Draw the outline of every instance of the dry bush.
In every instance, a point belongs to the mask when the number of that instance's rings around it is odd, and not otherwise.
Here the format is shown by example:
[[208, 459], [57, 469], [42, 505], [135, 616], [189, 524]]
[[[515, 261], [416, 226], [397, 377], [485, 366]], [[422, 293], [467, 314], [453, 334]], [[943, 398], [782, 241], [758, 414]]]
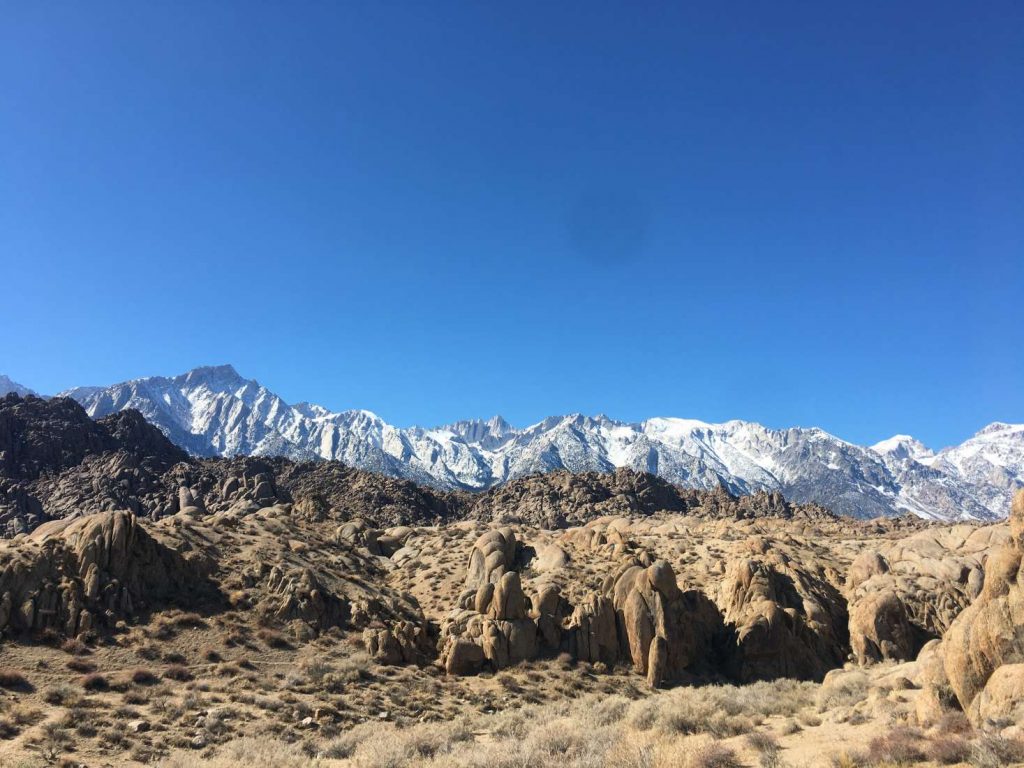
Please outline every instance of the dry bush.
[[[203, 758], [202, 765], [213, 768], [312, 768], [317, 764], [305, 755], [300, 746], [265, 737], [245, 737], [227, 743], [214, 757]], [[159, 768], [191, 768], [198, 764], [194, 752], [180, 752], [172, 755], [158, 764]]]
[[44, 716], [42, 711], [26, 705], [18, 705], [9, 708], [0, 719], [0, 739], [11, 739], [18, 735], [24, 727], [35, 724]]
[[79, 656], [88, 654], [90, 651], [88, 647], [81, 639], [76, 637], [65, 640], [61, 645], [61, 650], [69, 654]]
[[82, 699], [78, 691], [69, 685], [63, 683], [47, 687], [42, 693], [42, 697], [45, 702], [52, 705], [70, 707], [78, 705]]
[[845, 751], [837, 755], [832, 756], [830, 762], [831, 768], [861, 768], [869, 764], [869, 760], [866, 754]]
[[23, 691], [27, 692], [33, 690], [33, 686], [25, 675], [21, 672], [15, 669], [8, 667], [4, 667], [0, 669], [0, 688], [17, 691]]
[[810, 705], [813, 701], [813, 687], [807, 684], [777, 681], [773, 683], [757, 683], [747, 686], [714, 686], [677, 688], [666, 693], [635, 703], [629, 713], [629, 723], [638, 730], [656, 729], [663, 732], [687, 735], [707, 733], [721, 738], [749, 733], [766, 717], [772, 715], [790, 715]]
[[181, 613], [171, 618], [174, 625], [180, 628], [193, 628], [200, 629], [208, 626], [205, 620], [200, 614], [193, 612]]
[[971, 754], [971, 745], [961, 737], [956, 735], [940, 735], [932, 738], [927, 745], [926, 752], [928, 759], [942, 765], [951, 765], [965, 762]]
[[969, 761], [974, 768], [999, 768], [1010, 765], [1024, 763], [1024, 741], [1017, 739], [1009, 739], [993, 735], [986, 735], [977, 739], [972, 746]]
[[432, 723], [428, 724], [417, 724], [407, 728], [398, 728], [390, 724], [377, 726], [366, 730], [351, 755], [354, 765], [360, 768], [388, 768], [406, 765], [415, 766], [438, 756], [450, 754], [456, 747], [473, 738], [472, 733], [459, 723]]
[[268, 648], [275, 649], [287, 650], [292, 648], [292, 644], [286, 636], [281, 632], [266, 628], [262, 628], [257, 632], [257, 636]]
[[867, 696], [869, 688], [869, 677], [859, 670], [842, 674], [837, 680], [829, 682], [828, 686], [820, 686], [817, 697], [818, 712], [823, 712], [843, 707], [851, 707], [864, 700]]
[[755, 750], [758, 754], [759, 764], [762, 768], [774, 768], [780, 764], [780, 746], [778, 741], [772, 734], [760, 731], [756, 731], [747, 735], [746, 739], [751, 748]]
[[66, 662], [66, 667], [70, 670], [79, 673], [85, 674], [93, 672], [97, 669], [96, 664], [85, 659], [79, 658], [72, 658]]
[[706, 739], [687, 746], [684, 750], [684, 758], [681, 764], [684, 768], [742, 768], [742, 764], [738, 759], [734, 750], [714, 739]]
[[150, 670], [143, 668], [136, 668], [131, 673], [130, 680], [137, 685], [153, 685], [159, 682], [158, 676]]
[[944, 734], [956, 734], [965, 735], [973, 732], [973, 728], [968, 718], [964, 712], [955, 710], [944, 713], [935, 724], [934, 729], [937, 733]]
[[873, 764], [907, 764], [922, 761], [926, 758], [922, 743], [921, 733], [915, 729], [906, 727], [899, 727], [882, 736], [877, 737], [870, 742], [868, 748], [868, 759]]
[[163, 678], [174, 680], [180, 682], [185, 682], [191, 680], [193, 676], [188, 668], [179, 664], [172, 664], [165, 669], [162, 674]]
[[103, 674], [94, 672], [82, 677], [81, 684], [84, 690], [91, 691], [104, 691], [109, 689], [109, 681]]

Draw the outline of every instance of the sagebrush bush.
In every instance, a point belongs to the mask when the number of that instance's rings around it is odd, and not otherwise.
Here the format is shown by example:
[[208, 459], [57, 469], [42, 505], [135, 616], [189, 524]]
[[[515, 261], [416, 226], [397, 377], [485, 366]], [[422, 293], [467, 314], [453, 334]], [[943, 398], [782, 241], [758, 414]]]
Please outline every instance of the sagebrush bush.
[[0, 668], [0, 688], [17, 691], [28, 691], [33, 688], [28, 678], [21, 672], [15, 669], [6, 667]]

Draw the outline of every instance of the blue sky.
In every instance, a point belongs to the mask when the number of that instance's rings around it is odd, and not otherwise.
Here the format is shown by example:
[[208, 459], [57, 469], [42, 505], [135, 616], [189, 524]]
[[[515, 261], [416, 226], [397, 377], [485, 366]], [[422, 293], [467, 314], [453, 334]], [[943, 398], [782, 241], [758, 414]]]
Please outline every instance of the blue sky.
[[502, 413], [515, 424], [573, 410], [635, 420], [655, 415], [753, 419], [772, 426], [817, 425], [858, 443], [909, 431], [935, 447], [958, 442], [992, 420], [1024, 421], [1024, 5], [1018, 2], [784, 3], [412, 3], [2, 2], [0, 6], [0, 372], [45, 392], [228, 361], [291, 400], [370, 409], [403, 426]]

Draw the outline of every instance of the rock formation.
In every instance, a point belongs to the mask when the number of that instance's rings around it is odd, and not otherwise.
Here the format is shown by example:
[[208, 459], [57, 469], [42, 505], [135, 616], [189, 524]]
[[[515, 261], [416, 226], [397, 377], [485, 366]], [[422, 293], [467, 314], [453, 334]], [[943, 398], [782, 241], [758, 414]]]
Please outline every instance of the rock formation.
[[0, 630], [12, 634], [51, 629], [68, 637], [91, 631], [125, 617], [131, 617], [155, 605], [188, 594], [198, 599], [210, 592], [206, 578], [213, 565], [200, 556], [187, 561], [178, 552], [152, 537], [130, 512], [112, 512], [46, 523], [22, 539], [6, 543], [0, 551]]
[[1019, 716], [1020, 688], [1013, 688], [1022, 681], [1019, 665], [1024, 663], [1024, 540], [1024, 490], [1014, 497], [1010, 519], [1010, 534], [1008, 540], [989, 555], [984, 567], [984, 585], [976, 600], [953, 621], [942, 642], [943, 667], [948, 683], [960, 705], [976, 725]]
[[743, 682], [780, 677], [821, 680], [827, 671], [842, 665], [848, 653], [848, 619], [845, 599], [816, 562], [797, 563], [762, 537], [754, 537], [745, 543], [746, 557], [739, 557], [728, 565], [720, 590], [719, 604], [723, 607], [725, 621], [734, 634], [729, 663], [731, 676]]
[[927, 641], [941, 637], [964, 608], [980, 593], [984, 579], [982, 565], [985, 555], [1006, 538], [1005, 528], [957, 525], [946, 528], [922, 530], [892, 542], [884, 542], [878, 550], [864, 550], [851, 564], [846, 581], [845, 590], [850, 606], [850, 639], [854, 654], [861, 663], [887, 659], [912, 660]]

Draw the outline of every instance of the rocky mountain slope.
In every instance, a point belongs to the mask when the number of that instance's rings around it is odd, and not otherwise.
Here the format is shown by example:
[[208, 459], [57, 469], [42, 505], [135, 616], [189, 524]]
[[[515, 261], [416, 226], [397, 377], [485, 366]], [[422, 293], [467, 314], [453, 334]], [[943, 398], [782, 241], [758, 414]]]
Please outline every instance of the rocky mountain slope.
[[554, 470], [605, 471], [620, 467], [653, 473], [682, 486], [712, 490], [720, 485], [737, 494], [776, 490], [793, 501], [819, 503], [843, 514], [864, 518], [908, 512], [932, 519], [994, 519], [1004, 516], [1014, 489], [1024, 486], [1024, 425], [992, 424], [961, 445], [934, 452], [905, 435], [869, 447], [856, 446], [815, 428], [772, 429], [743, 420], [714, 424], [678, 418], [657, 418], [630, 424], [608, 418], [576, 415], [553, 417], [521, 430], [496, 417], [488, 421], [465, 421], [434, 429], [394, 427], [367, 410], [336, 412], [309, 403], [289, 404], [257, 382], [243, 378], [230, 366], [198, 368], [176, 377], [151, 377], [105, 387], [76, 388], [64, 393], [81, 403], [93, 418], [130, 408], [138, 410], [177, 444], [196, 456], [278, 455], [298, 459], [335, 459], [357, 468], [376, 471], [445, 489], [483, 490], [518, 477]]
[[135, 411], [118, 412], [93, 421], [76, 402], [63, 398], [45, 399], [12, 393], [0, 398], [0, 537], [29, 531], [48, 519], [109, 509], [126, 509], [147, 515], [164, 493], [163, 474], [177, 463], [189, 457]]
[[31, 394], [35, 394], [32, 390], [12, 380], [6, 375], [0, 374], [0, 397], [4, 396], [12, 392], [21, 396], [25, 396]]
[[561, 470], [519, 478], [483, 492], [447, 491], [328, 460], [297, 461], [282, 457], [197, 458], [179, 449], [135, 410], [121, 411], [94, 421], [70, 398], [21, 398], [13, 394], [0, 399], [0, 538], [30, 531], [46, 521], [123, 508], [141, 517], [160, 519], [195, 504], [208, 511], [224, 510], [236, 500], [240, 486], [251, 501], [302, 499], [295, 513], [310, 519], [359, 517], [381, 527], [410, 524], [433, 524], [472, 520], [511, 522], [558, 528], [610, 514], [652, 515], [666, 510], [740, 519], [764, 517], [830, 519], [835, 515], [818, 505], [789, 503], [776, 491], [738, 497], [719, 487], [710, 491], [682, 488], [652, 474], [623, 468], [612, 472], [572, 472]]

